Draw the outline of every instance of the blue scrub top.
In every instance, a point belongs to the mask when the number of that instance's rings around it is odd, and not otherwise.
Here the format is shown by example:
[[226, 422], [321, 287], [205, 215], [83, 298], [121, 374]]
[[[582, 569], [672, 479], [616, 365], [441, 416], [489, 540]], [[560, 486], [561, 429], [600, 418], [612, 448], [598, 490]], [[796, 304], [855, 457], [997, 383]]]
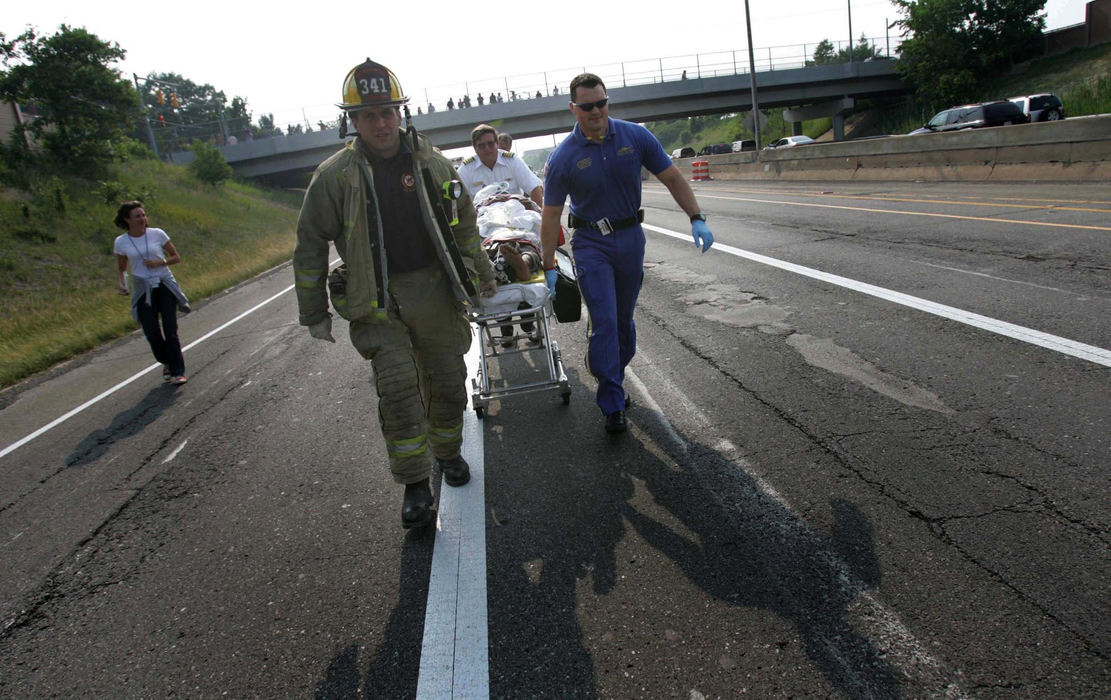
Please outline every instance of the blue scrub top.
[[617, 220], [634, 216], [641, 206], [641, 166], [645, 167], [656, 176], [672, 165], [672, 161], [654, 135], [641, 125], [610, 117], [606, 136], [599, 142], [586, 138], [577, 123], [572, 133], [549, 155], [544, 187], [544, 205], [563, 206], [569, 195], [571, 199], [571, 214], [594, 222], [606, 218]]

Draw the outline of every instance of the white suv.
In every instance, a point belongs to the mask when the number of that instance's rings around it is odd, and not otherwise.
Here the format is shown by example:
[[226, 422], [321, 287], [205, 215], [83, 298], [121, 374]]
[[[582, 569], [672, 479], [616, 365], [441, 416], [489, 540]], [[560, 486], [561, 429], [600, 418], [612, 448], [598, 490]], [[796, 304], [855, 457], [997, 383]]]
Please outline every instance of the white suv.
[[765, 147], [766, 150], [792, 147], [814, 143], [813, 139], [803, 134], [798, 136], [788, 136], [775, 141]]

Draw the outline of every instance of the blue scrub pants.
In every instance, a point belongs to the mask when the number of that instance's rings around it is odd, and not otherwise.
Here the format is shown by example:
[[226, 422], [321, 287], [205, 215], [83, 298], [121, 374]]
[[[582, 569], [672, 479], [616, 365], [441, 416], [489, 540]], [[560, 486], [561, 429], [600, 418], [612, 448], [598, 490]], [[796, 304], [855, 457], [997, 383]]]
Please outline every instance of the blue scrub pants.
[[606, 237], [591, 229], [578, 229], [571, 241], [579, 287], [589, 315], [587, 330], [588, 344], [587, 369], [598, 381], [596, 401], [605, 416], [625, 409], [626, 394], [623, 385], [625, 369], [636, 353], [636, 332], [633, 314], [642, 283], [645, 240], [640, 225], [616, 231]]

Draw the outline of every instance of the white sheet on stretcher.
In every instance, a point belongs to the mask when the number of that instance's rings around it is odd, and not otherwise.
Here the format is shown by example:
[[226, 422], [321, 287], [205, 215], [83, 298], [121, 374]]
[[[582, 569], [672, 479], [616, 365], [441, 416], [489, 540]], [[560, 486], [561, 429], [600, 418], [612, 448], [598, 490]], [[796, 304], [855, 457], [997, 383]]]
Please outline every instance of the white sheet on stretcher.
[[497, 290], [493, 296], [481, 298], [481, 313], [486, 314], [508, 313], [516, 310], [522, 302], [527, 303], [530, 307], [541, 306], [548, 300], [548, 290], [545, 282], [537, 282], [533, 283], [513, 283], [505, 285], [499, 285]]

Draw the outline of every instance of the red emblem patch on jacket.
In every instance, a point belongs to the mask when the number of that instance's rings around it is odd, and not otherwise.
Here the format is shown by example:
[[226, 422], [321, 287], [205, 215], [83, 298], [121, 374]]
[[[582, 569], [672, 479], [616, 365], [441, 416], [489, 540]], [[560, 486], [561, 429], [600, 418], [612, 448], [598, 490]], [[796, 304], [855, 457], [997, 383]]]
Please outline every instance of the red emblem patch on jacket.
[[416, 189], [416, 184], [414, 176], [410, 173], [405, 173], [402, 177], [402, 185], [406, 191], [412, 191]]

